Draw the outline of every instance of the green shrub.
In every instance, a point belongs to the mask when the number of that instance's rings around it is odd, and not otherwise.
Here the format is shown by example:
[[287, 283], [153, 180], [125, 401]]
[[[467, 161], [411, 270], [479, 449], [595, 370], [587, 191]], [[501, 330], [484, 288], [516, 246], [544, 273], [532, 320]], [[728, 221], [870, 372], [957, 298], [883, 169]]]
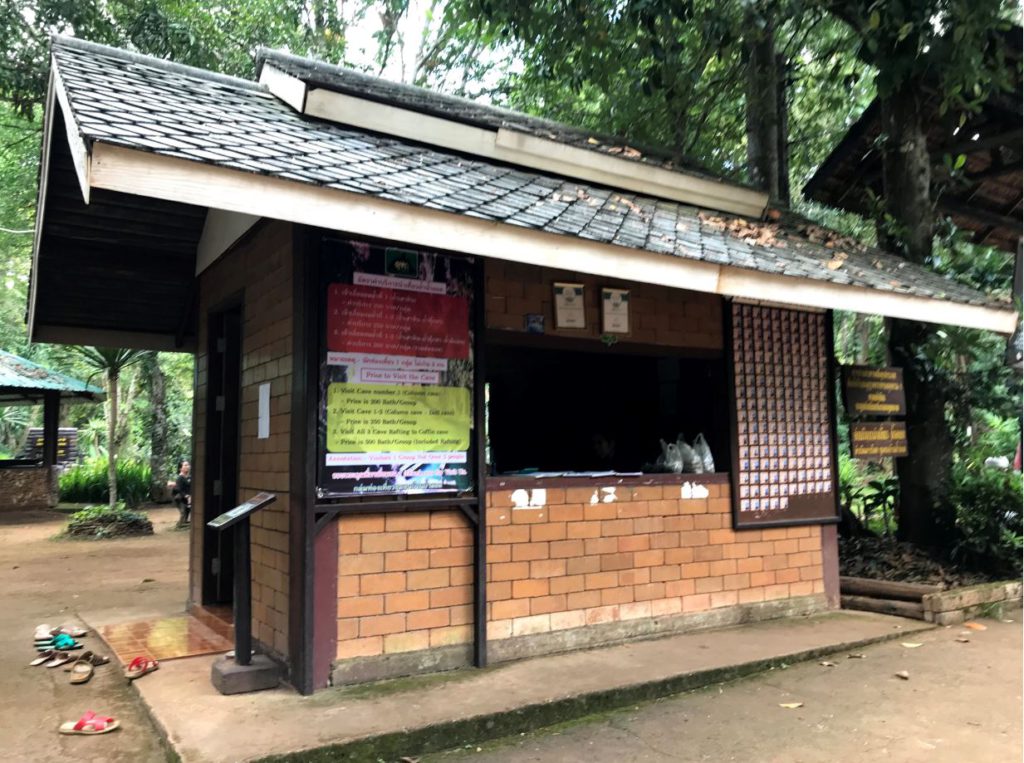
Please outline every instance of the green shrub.
[[66, 531], [69, 536], [96, 539], [130, 536], [152, 535], [153, 531], [152, 523], [146, 514], [126, 509], [121, 503], [113, 510], [106, 506], [91, 506], [75, 513], [70, 517]]
[[[60, 500], [64, 502], [84, 503], [109, 501], [108, 462], [106, 456], [87, 458], [83, 463], [69, 469], [62, 474], [59, 481]], [[136, 507], [148, 498], [150, 488], [151, 472], [149, 465], [137, 459], [117, 459], [117, 489], [118, 499], [131, 507]]]
[[951, 554], [955, 562], [1005, 578], [1020, 577], [1022, 566], [1022, 479], [1019, 473], [960, 463], [954, 468], [951, 495], [956, 511], [956, 524], [957, 536]]

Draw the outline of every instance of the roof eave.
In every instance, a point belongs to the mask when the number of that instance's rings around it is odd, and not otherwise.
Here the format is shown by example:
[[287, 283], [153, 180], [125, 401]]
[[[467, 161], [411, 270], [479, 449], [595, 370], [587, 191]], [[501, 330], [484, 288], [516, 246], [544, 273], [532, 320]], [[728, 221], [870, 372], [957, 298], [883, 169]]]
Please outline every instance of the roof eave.
[[967, 303], [764, 272], [587, 240], [369, 196], [148, 153], [97, 142], [93, 147], [90, 181], [93, 187], [275, 219], [358, 235], [389, 238], [432, 248], [450, 249], [453, 240], [467, 254], [560, 268], [607, 277], [743, 298], [762, 299], [815, 308], [848, 310], [935, 323], [957, 325], [1011, 334], [1018, 322], [1015, 311], [989, 305]]

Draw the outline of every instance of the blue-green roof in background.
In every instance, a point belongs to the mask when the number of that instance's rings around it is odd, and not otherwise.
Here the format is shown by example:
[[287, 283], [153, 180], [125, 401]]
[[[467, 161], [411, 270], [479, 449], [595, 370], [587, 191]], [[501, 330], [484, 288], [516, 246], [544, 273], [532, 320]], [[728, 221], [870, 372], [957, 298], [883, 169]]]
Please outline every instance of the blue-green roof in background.
[[8, 352], [0, 350], [0, 406], [10, 405], [35, 404], [41, 403], [45, 392], [50, 391], [60, 391], [62, 400], [73, 399], [81, 399], [91, 401], [102, 401], [105, 397], [104, 390], [44, 367]]

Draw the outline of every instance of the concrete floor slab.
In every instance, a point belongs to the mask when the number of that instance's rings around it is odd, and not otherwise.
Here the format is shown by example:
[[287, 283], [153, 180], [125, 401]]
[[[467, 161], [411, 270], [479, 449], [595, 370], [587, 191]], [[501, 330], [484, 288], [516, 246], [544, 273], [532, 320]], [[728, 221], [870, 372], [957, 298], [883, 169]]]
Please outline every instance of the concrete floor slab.
[[646, 699], [651, 699], [760, 671], [775, 665], [809, 659], [932, 628], [926, 623], [868, 613], [838, 612], [811, 617], [780, 620], [527, 660], [484, 670], [469, 670], [367, 686], [330, 689], [304, 698], [285, 688], [249, 695], [221, 696], [210, 683], [211, 657], [176, 660], [133, 684], [183, 763], [216, 763], [294, 755], [294, 760], [359, 759], [372, 754], [386, 760], [483, 741]]

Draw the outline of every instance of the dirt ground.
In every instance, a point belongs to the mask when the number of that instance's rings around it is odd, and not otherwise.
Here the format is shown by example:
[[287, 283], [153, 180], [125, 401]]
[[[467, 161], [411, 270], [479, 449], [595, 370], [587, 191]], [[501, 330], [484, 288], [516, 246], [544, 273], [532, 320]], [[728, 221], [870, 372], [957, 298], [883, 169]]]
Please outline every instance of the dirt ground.
[[[913, 635], [920, 648], [904, 648], [899, 640], [866, 649], [864, 659], [835, 658], [836, 667], [805, 664], [524, 737], [476, 749], [425, 758], [421, 763], [457, 763], [465, 759], [519, 763], [526, 761], [751, 761], [756, 762], [961, 761], [1021, 761], [1022, 665], [1021, 613], [1007, 613], [1014, 623], [982, 619], [988, 630], [969, 633], [967, 644], [955, 641], [965, 629], [954, 627]], [[151, 537], [94, 542], [53, 540], [66, 518], [51, 512], [0, 514], [0, 589], [3, 593], [0, 623], [0, 761], [152, 763], [168, 758], [137, 697], [114, 666], [101, 667], [90, 684], [70, 686], [64, 671], [26, 666], [35, 653], [29, 638], [36, 624], [74, 622], [80, 613], [109, 623], [183, 610], [186, 588], [188, 534], [172, 529], [178, 513], [172, 508], [151, 511], [157, 533]], [[56, 727], [90, 709], [119, 717], [123, 729], [97, 738], [59, 736]], [[779, 704], [803, 701], [801, 709], [783, 709]], [[902, 669], [910, 674], [907, 682], [893, 676]], [[86, 639], [87, 648], [99, 647], [96, 639]]]
[[[35, 654], [31, 638], [37, 624], [79, 622], [79, 613], [110, 613], [109, 623], [184, 610], [186, 593], [188, 533], [172, 529], [178, 515], [174, 507], [150, 510], [155, 536], [101, 541], [53, 540], [66, 523], [66, 516], [53, 512], [0, 513], [0, 589], [3, 593], [0, 623], [0, 717], [0, 761], [43, 763], [57, 762], [149, 763], [168, 759], [155, 730], [116, 664], [99, 667], [88, 684], [72, 686], [63, 670], [27, 666]], [[86, 709], [118, 717], [122, 728], [109, 734], [90, 737], [59, 735], [56, 730], [63, 721], [77, 720]], [[83, 648], [106, 652], [99, 639], [86, 637]]]
[[[987, 619], [977, 620], [988, 628], [981, 633], [956, 626], [915, 634], [911, 642], [922, 646], [909, 649], [899, 640], [865, 649], [863, 659], [834, 656], [835, 668], [808, 663], [575, 723], [561, 728], [477, 748], [423, 758], [421, 763], [525, 763], [529, 761], [606, 763], [684, 761], [775, 763], [918, 763], [1000, 763], [1022, 760], [1022, 635], [1020, 609], [1003, 614], [1014, 622]], [[801, 702], [802, 708], [784, 709], [779, 704]], [[900, 670], [909, 673], [909, 681], [895, 677]]]

